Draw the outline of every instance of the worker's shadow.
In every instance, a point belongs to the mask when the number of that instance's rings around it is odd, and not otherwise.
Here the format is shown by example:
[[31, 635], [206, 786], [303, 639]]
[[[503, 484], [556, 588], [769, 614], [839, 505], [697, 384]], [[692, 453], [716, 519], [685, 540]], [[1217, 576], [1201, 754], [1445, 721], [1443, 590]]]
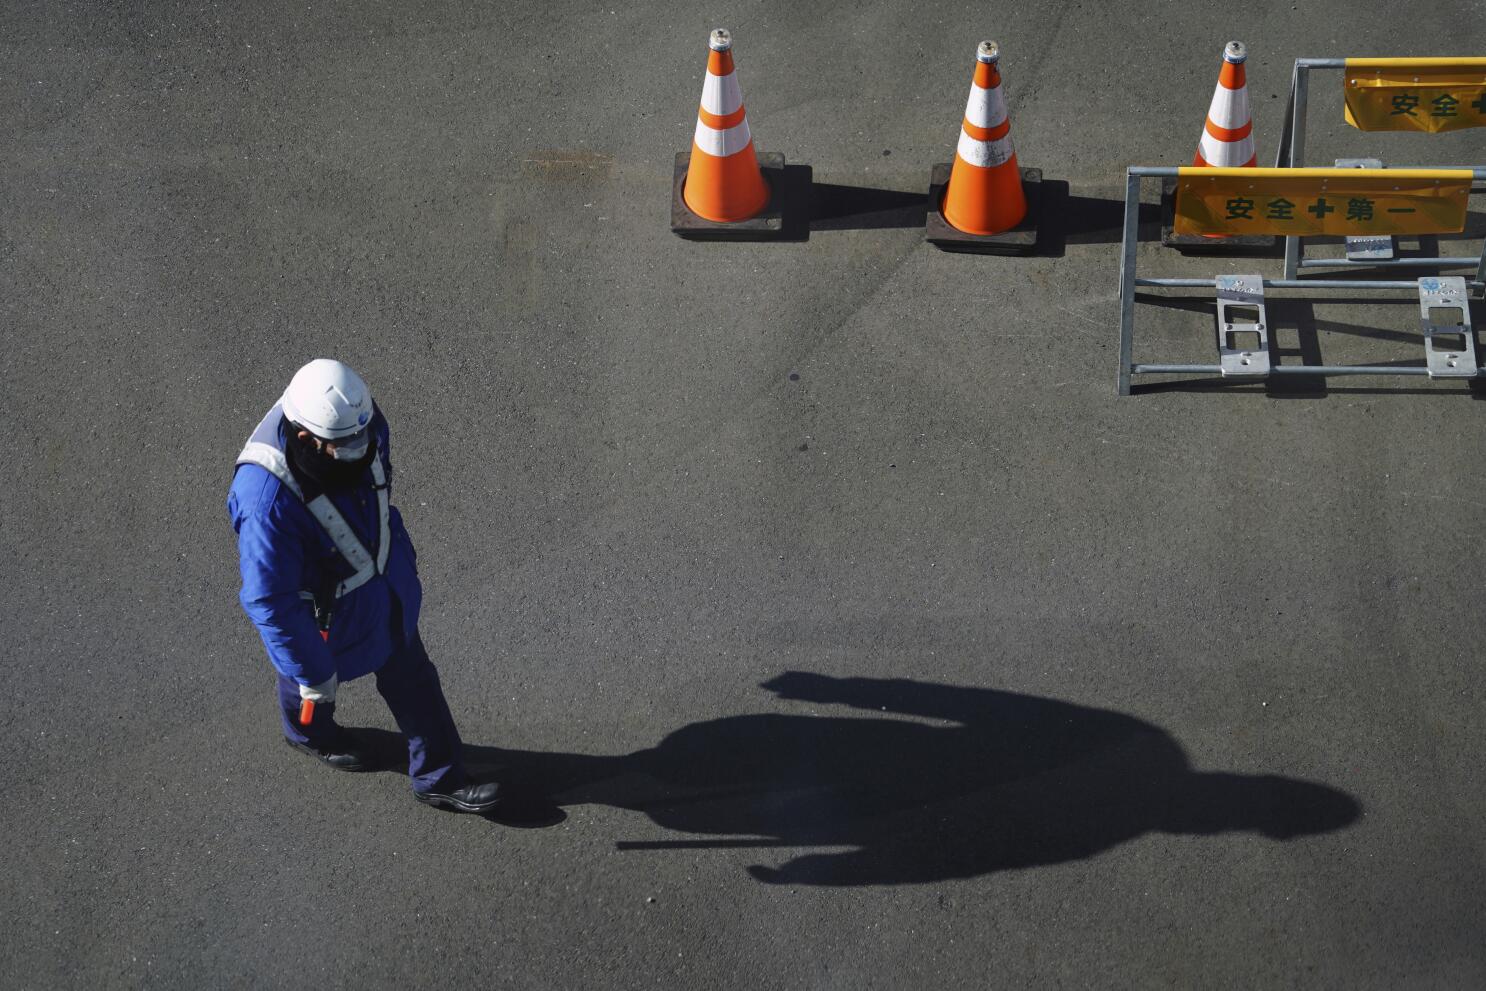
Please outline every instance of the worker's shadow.
[[[1280, 841], [1346, 827], [1360, 815], [1359, 802], [1328, 786], [1283, 777], [1194, 771], [1177, 741], [1155, 725], [1119, 713], [1016, 693], [903, 680], [845, 679], [791, 671], [764, 684], [778, 699], [813, 704], [790, 713], [733, 716], [684, 726], [650, 749], [622, 756], [597, 756], [468, 747], [470, 761], [499, 768], [496, 777], [527, 793], [538, 788], [559, 806], [598, 803], [643, 812], [660, 826], [691, 835], [690, 839], [619, 841], [620, 850], [655, 851], [712, 848], [781, 849], [783, 863], [749, 867], [751, 876], [770, 883], [833, 885], [922, 883], [1086, 858], [1151, 831], [1200, 835], [1249, 830]], [[861, 716], [829, 715], [828, 705], [864, 710]]]

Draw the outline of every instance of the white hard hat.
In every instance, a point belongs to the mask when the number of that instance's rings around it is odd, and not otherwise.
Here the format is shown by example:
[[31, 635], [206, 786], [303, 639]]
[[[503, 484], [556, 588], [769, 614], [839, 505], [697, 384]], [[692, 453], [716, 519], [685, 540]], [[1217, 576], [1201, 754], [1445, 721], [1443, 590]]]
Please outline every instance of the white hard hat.
[[287, 418], [323, 440], [332, 441], [351, 438], [367, 429], [374, 411], [371, 393], [365, 382], [350, 368], [342, 362], [323, 358], [314, 360], [297, 370], [281, 400], [282, 409]]

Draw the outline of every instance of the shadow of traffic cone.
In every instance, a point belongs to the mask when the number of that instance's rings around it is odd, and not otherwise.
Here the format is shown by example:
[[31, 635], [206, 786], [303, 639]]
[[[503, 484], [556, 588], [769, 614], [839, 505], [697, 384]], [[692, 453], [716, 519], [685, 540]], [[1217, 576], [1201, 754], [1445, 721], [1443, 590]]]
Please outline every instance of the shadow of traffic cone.
[[[1222, 66], [1193, 163], [1193, 167], [1256, 167], [1257, 160], [1247, 88], [1245, 66], [1248, 51], [1242, 42], [1230, 41], [1224, 48]], [[1164, 179], [1162, 185], [1162, 244], [1184, 250], [1232, 253], [1266, 252], [1275, 246], [1276, 238], [1266, 235], [1226, 235], [1222, 234], [1178, 235], [1174, 230], [1176, 179]]]
[[999, 46], [991, 40], [978, 45], [976, 67], [953, 164], [934, 165], [925, 238], [945, 250], [1025, 255], [1035, 250], [1037, 240], [1036, 213], [1041, 186], [1041, 170], [1019, 168], [1012, 141], [999, 70]]
[[677, 154], [672, 199], [672, 231], [687, 237], [762, 238], [777, 236], [783, 232], [780, 186], [784, 170], [784, 155], [756, 153], [745, 113], [741, 89], [733, 64], [731, 34], [722, 28], [711, 32], [706, 77], [691, 151]]

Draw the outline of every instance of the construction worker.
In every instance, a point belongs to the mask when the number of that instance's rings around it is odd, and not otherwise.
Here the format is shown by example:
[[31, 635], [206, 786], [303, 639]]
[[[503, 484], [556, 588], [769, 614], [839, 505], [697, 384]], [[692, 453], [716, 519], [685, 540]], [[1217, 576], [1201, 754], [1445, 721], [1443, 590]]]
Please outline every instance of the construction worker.
[[370, 673], [409, 744], [409, 775], [417, 801], [460, 812], [487, 812], [499, 803], [498, 785], [468, 781], [462, 762], [462, 745], [434, 668], [417, 633], [422, 594], [413, 546], [390, 497], [391, 477], [387, 425], [362, 378], [341, 362], [319, 358], [302, 367], [250, 437], [237, 460], [227, 506], [239, 543], [242, 606], [257, 627], [278, 676], [279, 709], [286, 743], [333, 768], [352, 772], [373, 766], [364, 744], [334, 721], [337, 686]]

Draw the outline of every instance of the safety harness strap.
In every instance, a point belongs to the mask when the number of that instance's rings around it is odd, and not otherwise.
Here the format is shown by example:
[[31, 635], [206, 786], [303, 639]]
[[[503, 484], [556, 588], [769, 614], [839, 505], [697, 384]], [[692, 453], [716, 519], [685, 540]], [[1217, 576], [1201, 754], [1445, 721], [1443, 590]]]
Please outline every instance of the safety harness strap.
[[377, 575], [385, 573], [390, 549], [390, 490], [380, 454], [372, 459], [371, 469], [378, 502], [379, 526], [377, 554], [374, 558], [327, 496], [323, 494], [306, 501], [304, 493], [290, 469], [285, 453], [267, 439], [276, 436], [278, 419], [283, 413], [277, 403], [265, 417], [237, 458], [237, 464], [255, 464], [273, 474], [302, 502], [328, 535], [340, 554], [355, 571], [337, 586], [335, 596], [339, 598], [360, 587]]
[[289, 468], [285, 454], [277, 448], [260, 442], [249, 441], [238, 457], [236, 464], [252, 463], [264, 468], [274, 475], [303, 502], [303, 493], [297, 481]]
[[371, 469], [378, 499], [379, 521], [378, 553], [375, 561], [341, 514], [324, 493], [308, 501], [305, 506], [316, 518], [344, 558], [356, 571], [338, 585], [336, 593], [337, 599], [363, 585], [377, 575], [384, 573], [390, 545], [390, 503], [385, 473], [380, 458], [373, 458]]

